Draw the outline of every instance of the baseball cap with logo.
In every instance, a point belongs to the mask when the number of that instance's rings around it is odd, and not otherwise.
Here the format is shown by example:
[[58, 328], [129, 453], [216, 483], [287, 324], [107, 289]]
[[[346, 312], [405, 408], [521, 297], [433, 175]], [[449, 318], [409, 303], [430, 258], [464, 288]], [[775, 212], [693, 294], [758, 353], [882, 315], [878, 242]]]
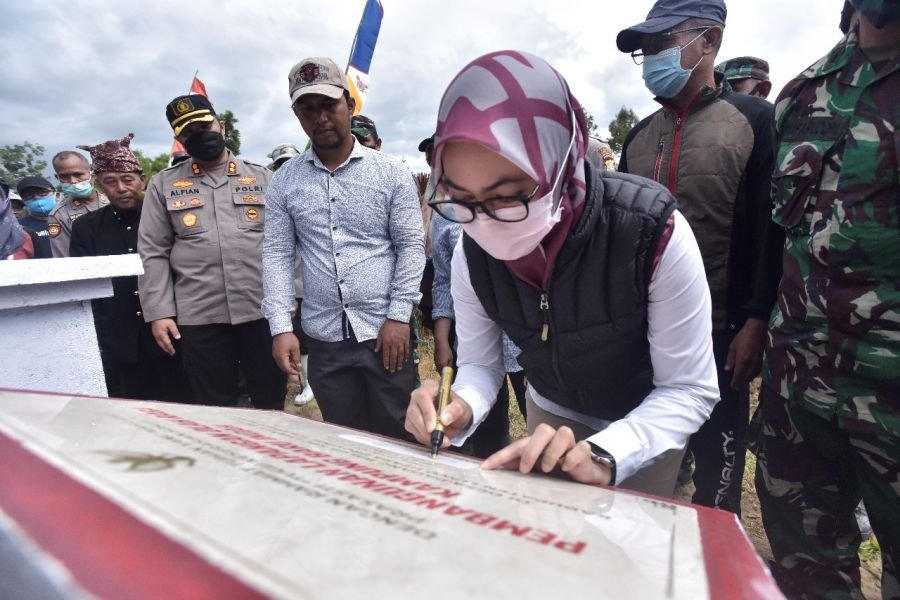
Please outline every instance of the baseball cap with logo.
[[664, 32], [689, 19], [696, 18], [708, 20], [725, 26], [727, 11], [724, 0], [658, 0], [653, 6], [647, 16], [646, 20], [642, 22], [619, 32], [616, 39], [618, 49], [622, 52], [631, 52], [640, 49], [643, 35]]
[[188, 124], [195, 122], [210, 122], [216, 120], [216, 114], [211, 103], [205, 96], [196, 93], [177, 97], [170, 102], [166, 109], [166, 116], [177, 137]]
[[302, 60], [292, 67], [289, 73], [289, 93], [292, 104], [301, 96], [308, 94], [318, 94], [333, 98], [340, 98], [347, 89], [345, 75], [332, 59], [324, 57], [310, 57]]

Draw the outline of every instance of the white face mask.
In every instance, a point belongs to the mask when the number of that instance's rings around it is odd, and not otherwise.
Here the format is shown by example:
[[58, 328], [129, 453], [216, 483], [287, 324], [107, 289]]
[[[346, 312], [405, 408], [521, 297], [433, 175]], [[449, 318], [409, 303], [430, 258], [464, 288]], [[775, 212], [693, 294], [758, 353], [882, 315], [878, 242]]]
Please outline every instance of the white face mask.
[[[474, 221], [463, 225], [464, 230], [487, 253], [500, 260], [514, 260], [528, 255], [538, 247], [541, 242], [561, 218], [562, 205], [553, 213], [553, 190], [547, 194], [530, 202], [528, 215], [524, 220], [516, 222], [503, 222], [490, 217], [486, 214], [480, 212]], [[514, 211], [518, 209], [505, 208], [494, 211], [498, 216], [502, 216], [504, 211]]]

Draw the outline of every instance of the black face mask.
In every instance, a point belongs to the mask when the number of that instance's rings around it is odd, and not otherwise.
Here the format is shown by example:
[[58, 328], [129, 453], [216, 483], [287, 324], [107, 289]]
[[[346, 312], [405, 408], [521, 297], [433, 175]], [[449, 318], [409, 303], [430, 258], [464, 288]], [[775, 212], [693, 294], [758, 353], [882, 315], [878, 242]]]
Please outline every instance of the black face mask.
[[225, 141], [220, 132], [210, 131], [206, 131], [196, 133], [186, 140], [183, 145], [187, 153], [192, 157], [198, 160], [205, 161], [210, 161], [218, 158], [221, 154], [225, 147]]

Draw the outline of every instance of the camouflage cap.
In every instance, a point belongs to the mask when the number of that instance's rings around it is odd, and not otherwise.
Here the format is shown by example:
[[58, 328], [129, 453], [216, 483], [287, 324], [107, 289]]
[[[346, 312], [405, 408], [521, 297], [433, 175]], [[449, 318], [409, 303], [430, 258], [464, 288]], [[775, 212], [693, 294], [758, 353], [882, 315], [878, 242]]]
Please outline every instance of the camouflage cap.
[[130, 143], [134, 136], [133, 132], [119, 139], [107, 141], [94, 146], [78, 145], [77, 148], [88, 151], [92, 159], [92, 169], [93, 173], [115, 172], [119, 173], [144, 172], [141, 164], [130, 148]]
[[356, 115], [351, 118], [351, 132], [362, 137], [371, 137], [378, 138], [377, 128], [373, 120], [363, 115]]
[[854, 7], [861, 17], [865, 18], [877, 28], [881, 28], [893, 22], [900, 20], [900, 3], [896, 0], [850, 0], [850, 4]]
[[762, 81], [769, 81], [769, 65], [767, 61], [756, 57], [748, 56], [744, 56], [725, 60], [714, 67], [716, 71], [722, 73], [727, 80], [733, 80], [750, 78]]

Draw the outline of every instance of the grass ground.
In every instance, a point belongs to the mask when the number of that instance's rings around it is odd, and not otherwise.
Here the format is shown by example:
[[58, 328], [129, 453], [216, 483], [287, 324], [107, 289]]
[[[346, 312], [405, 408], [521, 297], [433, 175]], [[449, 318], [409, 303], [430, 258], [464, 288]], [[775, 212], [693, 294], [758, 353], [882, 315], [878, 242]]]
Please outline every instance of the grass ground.
[[[771, 550], [762, 524], [759, 502], [757, 497], [753, 478], [756, 467], [756, 457], [748, 451], [743, 483], [742, 510], [741, 522], [748, 536], [763, 560], [768, 561], [772, 558]], [[881, 554], [876, 540], [873, 538], [863, 544], [860, 550], [863, 592], [868, 600], [875, 600], [881, 598]], [[428, 333], [419, 344], [419, 373], [422, 380], [439, 377], [433, 366], [433, 340]], [[297, 384], [290, 384], [286, 410], [290, 413], [321, 420], [321, 414], [314, 400], [302, 407], [293, 406], [292, 400], [299, 390]], [[511, 389], [509, 414], [510, 422], [510, 435], [513, 440], [523, 437], [527, 432], [524, 420], [518, 409]], [[676, 498], [689, 503], [693, 490], [693, 484], [679, 487], [676, 493]], [[758, 382], [751, 388], [751, 413], [755, 410]]]

